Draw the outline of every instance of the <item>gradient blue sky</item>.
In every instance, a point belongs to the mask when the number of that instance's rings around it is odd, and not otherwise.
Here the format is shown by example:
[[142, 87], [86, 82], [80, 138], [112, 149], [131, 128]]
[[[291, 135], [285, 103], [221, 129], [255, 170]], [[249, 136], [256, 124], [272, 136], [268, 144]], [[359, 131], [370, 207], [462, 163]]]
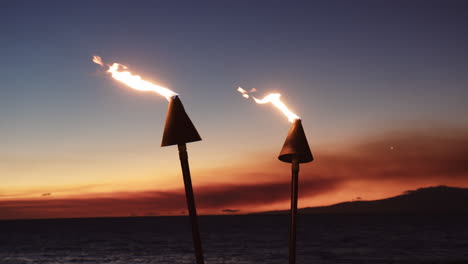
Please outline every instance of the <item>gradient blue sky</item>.
[[369, 137], [394, 131], [429, 131], [441, 128], [467, 129], [468, 69], [468, 6], [465, 1], [308, 1], [292, 3], [276, 1], [131, 1], [1, 1], [0, 6], [0, 57], [2, 61], [0, 75], [0, 178], [3, 184], [0, 190], [4, 195], [32, 192], [57, 186], [81, 186], [135, 181], [148, 182], [156, 175], [174, 174], [174, 180], [160, 181], [163, 186], [179, 185], [178, 162], [174, 148], [159, 148], [167, 105], [163, 97], [131, 90], [113, 80], [91, 61], [92, 55], [99, 55], [108, 63], [119, 62], [144, 78], [169, 87], [178, 93], [204, 141], [190, 145], [192, 167], [196, 170], [230, 167], [254, 166], [255, 160], [275, 159], [289, 127], [287, 120], [270, 105], [257, 105], [241, 97], [235, 90], [239, 86], [257, 88], [259, 97], [270, 92], [280, 92], [285, 102], [302, 117], [312, 150], [333, 150], [364, 141]]

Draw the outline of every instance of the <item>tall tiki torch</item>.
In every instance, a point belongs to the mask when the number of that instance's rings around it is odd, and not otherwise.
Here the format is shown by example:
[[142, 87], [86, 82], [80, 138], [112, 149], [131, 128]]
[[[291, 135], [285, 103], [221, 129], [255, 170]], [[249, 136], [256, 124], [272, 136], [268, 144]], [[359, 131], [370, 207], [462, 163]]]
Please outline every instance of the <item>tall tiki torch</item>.
[[186, 143], [202, 140], [195, 127], [186, 113], [182, 104], [178, 96], [174, 96], [169, 103], [162, 143], [162, 147], [174, 145], [178, 146], [179, 155], [182, 171], [185, 189], [186, 198], [190, 219], [192, 230], [192, 234], [196, 258], [197, 264], [204, 264], [203, 252], [202, 249], [195, 203], [190, 173]]
[[[124, 70], [128, 67], [114, 62], [112, 65], [106, 65], [109, 67], [107, 71], [115, 79], [122, 82], [131, 88], [142, 91], [150, 91], [158, 93], [166, 98], [169, 102], [162, 142], [161, 147], [174, 145], [178, 145], [179, 156], [181, 164], [187, 204], [190, 218], [192, 233], [196, 259], [196, 264], [203, 264], [204, 260], [199, 229], [194, 196], [191, 179], [186, 143], [198, 141], [202, 139], [187, 114], [177, 93], [174, 92], [165, 87], [160, 86], [144, 80], [139, 76]], [[105, 65], [102, 60], [99, 56], [94, 56], [92, 61], [104, 67]]]
[[296, 220], [298, 196], [298, 186], [299, 164], [313, 161], [313, 157], [311, 152], [302, 126], [301, 119], [295, 119], [292, 124], [283, 146], [278, 159], [284, 162], [291, 163], [292, 169], [291, 192], [290, 226], [289, 249], [289, 264], [295, 264], [296, 256]]
[[[252, 96], [256, 103], [260, 104], [271, 103], [285, 114], [292, 124], [278, 158], [279, 160], [287, 163], [291, 163], [292, 169], [291, 192], [290, 228], [289, 245], [289, 264], [295, 264], [296, 260], [296, 219], [297, 211], [299, 164], [313, 161], [313, 156], [309, 147], [304, 131], [300, 117], [291, 111], [280, 99], [281, 94], [270, 94], [260, 100]], [[250, 97], [249, 93], [240, 87], [237, 90], [246, 98]], [[253, 89], [252, 91], [257, 91]]]

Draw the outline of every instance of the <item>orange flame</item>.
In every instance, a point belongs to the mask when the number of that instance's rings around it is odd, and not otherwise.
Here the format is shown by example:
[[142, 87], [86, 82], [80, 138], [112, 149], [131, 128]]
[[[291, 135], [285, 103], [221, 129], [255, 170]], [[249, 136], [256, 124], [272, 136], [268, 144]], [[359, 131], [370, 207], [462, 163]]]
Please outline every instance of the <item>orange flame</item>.
[[[128, 68], [127, 67], [118, 63], [114, 63], [110, 65], [105, 64], [110, 68], [106, 71], [115, 79], [125, 84], [131, 88], [141, 91], [152, 91], [157, 93], [165, 97], [169, 101], [173, 97], [179, 95], [165, 87], [160, 86], [144, 80], [139, 76], [135, 75], [128, 71], [124, 71]], [[100, 65], [104, 67], [104, 64], [102, 60], [99, 56], [93, 56], [92, 62]]]
[[238, 87], [237, 91], [239, 91], [242, 95], [243, 97], [248, 99], [249, 97], [248, 92], [241, 87]]
[[[277, 93], [271, 93], [266, 96], [262, 99], [258, 99], [253, 96], [252, 97], [256, 103], [261, 104], [271, 103], [281, 111], [288, 119], [291, 123], [295, 120], [301, 118], [294, 113], [280, 100], [281, 94]], [[237, 90], [241, 93], [243, 97], [248, 98], [249, 98], [248, 92], [239, 86]], [[255, 92], [256, 90], [254, 87], [251, 91], [251, 92]]]
[[102, 61], [101, 57], [97, 56], [93, 56], [92, 62], [93, 60], [93, 62], [102, 66], [104, 66], [103, 62]]

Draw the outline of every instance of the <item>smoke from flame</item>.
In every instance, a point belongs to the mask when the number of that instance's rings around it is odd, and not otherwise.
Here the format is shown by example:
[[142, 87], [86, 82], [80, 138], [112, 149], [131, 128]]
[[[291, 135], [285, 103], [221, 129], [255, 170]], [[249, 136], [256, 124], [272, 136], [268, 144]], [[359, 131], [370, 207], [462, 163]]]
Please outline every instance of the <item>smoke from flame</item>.
[[173, 97], [179, 95], [165, 87], [160, 86], [144, 80], [139, 76], [135, 75], [128, 71], [124, 71], [128, 68], [127, 67], [118, 63], [114, 63], [111, 65], [104, 64], [100, 56], [93, 56], [92, 61], [97, 64], [103, 67], [105, 66], [109, 67], [107, 71], [114, 79], [119, 81], [125, 84], [131, 88], [141, 91], [152, 91], [157, 93], [165, 97], [169, 101]]
[[[267, 95], [262, 99], [258, 99], [253, 96], [251, 96], [257, 104], [262, 104], [271, 103], [281, 111], [288, 119], [291, 123], [295, 120], [301, 118], [294, 113], [282, 102], [280, 98], [282, 96], [278, 93], [272, 93]], [[241, 93], [244, 98], [248, 98], [250, 97], [247, 91], [242, 88], [243, 87], [238, 87], [237, 91]], [[256, 92], [256, 88], [252, 88], [250, 92]]]

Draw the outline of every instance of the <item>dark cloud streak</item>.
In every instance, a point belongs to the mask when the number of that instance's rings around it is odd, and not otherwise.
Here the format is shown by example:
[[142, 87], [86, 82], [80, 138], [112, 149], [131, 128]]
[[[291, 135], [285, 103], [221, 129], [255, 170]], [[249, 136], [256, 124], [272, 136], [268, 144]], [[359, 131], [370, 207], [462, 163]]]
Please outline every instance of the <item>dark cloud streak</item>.
[[[93, 198], [45, 199], [0, 201], [0, 219], [19, 218], [79, 217], [104, 216], [124, 216], [132, 214], [143, 215], [149, 212], [178, 212], [186, 209], [185, 196], [182, 189], [172, 191], [155, 191], [128, 193], [113, 193], [111, 197]], [[199, 209], [216, 210], [218, 211], [231, 206], [247, 206], [263, 205], [286, 200], [289, 196], [289, 182], [274, 182], [270, 183], [202, 186], [195, 189], [197, 204]], [[337, 186], [337, 182], [329, 179], [311, 181], [304, 181], [301, 186], [301, 190], [306, 194], [318, 194], [331, 190]]]
[[[408, 183], [420, 183], [432, 181], [436, 184], [444, 184], [444, 181], [455, 181], [463, 185], [468, 185], [468, 133], [464, 131], [454, 131], [446, 130], [435, 134], [419, 133], [393, 134], [369, 140], [350, 149], [335, 153], [315, 152], [317, 160], [312, 164], [301, 167], [300, 181], [300, 194], [302, 198], [323, 194], [342, 189], [345, 184], [356, 180], [374, 183], [379, 188], [386, 189], [385, 181], [399, 182], [402, 186]], [[0, 219], [17, 218], [78, 217], [145, 215], [149, 212], [161, 214], [178, 214], [186, 209], [185, 198], [183, 189], [166, 191], [153, 191], [126, 193], [114, 193], [104, 196], [85, 198], [80, 197], [64, 199], [49, 197], [45, 199], [13, 200], [0, 200]], [[289, 170], [285, 170], [285, 164], [274, 160], [270, 164], [262, 164], [258, 168], [277, 168], [286, 175], [279, 180], [268, 182], [255, 182], [251, 175], [237, 175], [238, 183], [222, 183], [211, 185], [194, 186], [197, 205], [202, 212], [219, 212], [228, 208], [239, 208], [243, 210], [285, 201], [289, 199]], [[266, 179], [270, 175], [254, 172], [259, 179]], [[220, 174], [234, 174], [235, 171], [221, 171]]]

